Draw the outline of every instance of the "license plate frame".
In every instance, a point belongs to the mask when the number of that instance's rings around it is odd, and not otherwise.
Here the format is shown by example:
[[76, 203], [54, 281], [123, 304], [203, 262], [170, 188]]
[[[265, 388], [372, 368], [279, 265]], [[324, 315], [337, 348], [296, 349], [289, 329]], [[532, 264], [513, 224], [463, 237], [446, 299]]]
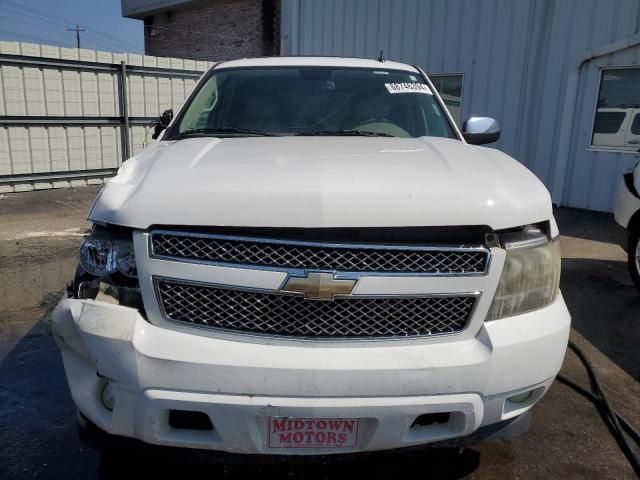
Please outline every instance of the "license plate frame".
[[352, 449], [357, 447], [360, 418], [318, 418], [270, 416], [268, 420], [267, 443], [269, 449], [302, 449], [306, 448], [317, 449]]

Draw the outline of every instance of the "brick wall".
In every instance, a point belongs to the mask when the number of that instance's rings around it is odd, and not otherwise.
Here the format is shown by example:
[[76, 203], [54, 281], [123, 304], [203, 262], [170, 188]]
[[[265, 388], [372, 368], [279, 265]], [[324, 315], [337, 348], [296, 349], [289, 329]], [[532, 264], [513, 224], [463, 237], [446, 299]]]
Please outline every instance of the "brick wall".
[[165, 56], [216, 61], [247, 57], [266, 56], [279, 54], [279, 0], [202, 0], [145, 18], [145, 51], [146, 55]]

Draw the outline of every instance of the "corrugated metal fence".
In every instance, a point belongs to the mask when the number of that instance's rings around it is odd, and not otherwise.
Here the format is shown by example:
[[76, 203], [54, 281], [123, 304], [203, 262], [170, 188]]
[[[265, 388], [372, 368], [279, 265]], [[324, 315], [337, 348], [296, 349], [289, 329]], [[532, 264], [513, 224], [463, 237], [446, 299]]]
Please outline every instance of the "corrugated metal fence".
[[164, 109], [180, 107], [201, 74], [213, 64], [208, 62], [68, 48], [13, 42], [0, 42], [0, 193], [7, 192], [81, 185], [88, 183], [102, 183], [105, 177], [111, 177], [122, 161], [143, 149], [146, 139], [147, 127]]

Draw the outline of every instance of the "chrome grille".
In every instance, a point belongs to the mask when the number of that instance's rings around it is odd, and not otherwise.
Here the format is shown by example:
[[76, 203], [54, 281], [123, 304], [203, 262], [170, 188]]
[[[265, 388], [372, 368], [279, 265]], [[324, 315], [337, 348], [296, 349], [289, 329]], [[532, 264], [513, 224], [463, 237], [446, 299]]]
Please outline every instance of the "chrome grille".
[[474, 294], [443, 296], [359, 298], [352, 297], [339, 297], [332, 301], [311, 301], [295, 295], [229, 289], [180, 281], [156, 280], [156, 287], [162, 311], [168, 319], [198, 326], [248, 333], [298, 337], [329, 338], [357, 338], [427, 336], [456, 333], [464, 329], [471, 315], [476, 299]]
[[447, 274], [465, 275], [486, 273], [490, 251], [483, 248], [460, 248], [407, 246], [330, 244], [243, 238], [214, 235], [203, 235], [169, 232], [153, 232], [151, 236], [151, 250], [154, 257], [224, 263], [295, 269], [307, 269], [356, 272], [369, 272]]

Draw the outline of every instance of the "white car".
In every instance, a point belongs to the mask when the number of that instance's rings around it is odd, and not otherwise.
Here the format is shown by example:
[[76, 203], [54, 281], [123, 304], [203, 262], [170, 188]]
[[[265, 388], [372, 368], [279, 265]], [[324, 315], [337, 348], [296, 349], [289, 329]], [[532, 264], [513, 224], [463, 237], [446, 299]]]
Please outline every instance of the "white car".
[[604, 146], [631, 149], [638, 149], [640, 146], [640, 108], [612, 108], [602, 107], [597, 109], [594, 127], [592, 142], [593, 146]]
[[634, 170], [625, 174], [618, 190], [616, 202], [614, 210], [615, 221], [619, 225], [621, 234], [621, 245], [628, 255], [628, 264], [631, 277], [638, 289], [640, 289], [640, 173], [640, 161], [636, 166]]
[[136, 439], [153, 444], [266, 456], [344, 454], [428, 445], [464, 445], [486, 438], [506, 438], [526, 429], [531, 407], [546, 393], [562, 364], [570, 329], [570, 317], [559, 289], [560, 263], [558, 232], [548, 191], [524, 166], [498, 150], [471, 145], [495, 141], [500, 134], [495, 120], [471, 117], [460, 132], [425, 74], [416, 67], [394, 62], [359, 59], [294, 57], [238, 60], [218, 64], [204, 75], [189, 98], [156, 143], [126, 162], [99, 195], [89, 214], [95, 228], [82, 244], [77, 277], [53, 314], [54, 329], [83, 431]]

